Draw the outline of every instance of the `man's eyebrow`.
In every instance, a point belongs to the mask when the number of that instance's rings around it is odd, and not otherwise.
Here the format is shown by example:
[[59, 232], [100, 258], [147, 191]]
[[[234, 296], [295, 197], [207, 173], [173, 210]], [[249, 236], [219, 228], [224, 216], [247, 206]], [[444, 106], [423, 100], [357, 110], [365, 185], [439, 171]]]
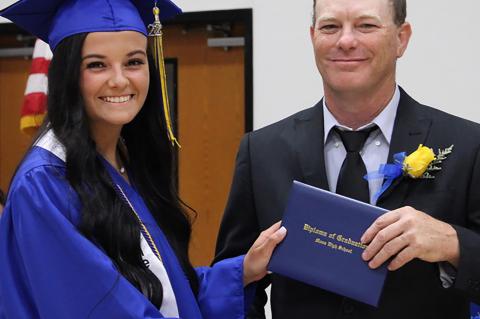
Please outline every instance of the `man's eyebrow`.
[[[378, 15], [370, 14], [363, 14], [355, 18], [358, 19], [373, 19], [379, 21], [381, 21], [380, 17]], [[335, 21], [339, 20], [335, 17], [331, 15], [325, 15], [323, 16], [319, 16], [317, 19], [317, 21], [323, 21], [321, 22], [330, 21]]]
[[328, 21], [335, 21], [338, 19], [331, 15], [322, 15], [324, 16], [319, 16], [317, 19], [317, 21], [323, 21], [321, 22]]
[[376, 15], [370, 14], [364, 14], [359, 16], [358, 15], [357, 19], [373, 19], [379, 21], [381, 21], [380, 17]]

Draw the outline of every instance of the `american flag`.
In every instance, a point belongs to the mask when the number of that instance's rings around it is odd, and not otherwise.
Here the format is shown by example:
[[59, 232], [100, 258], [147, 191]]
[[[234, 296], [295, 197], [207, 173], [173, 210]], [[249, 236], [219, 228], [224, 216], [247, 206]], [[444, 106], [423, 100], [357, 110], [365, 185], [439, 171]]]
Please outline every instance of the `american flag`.
[[44, 42], [38, 39], [35, 44], [30, 72], [28, 79], [23, 103], [21, 111], [20, 128], [23, 132], [31, 135], [42, 123], [46, 113], [48, 79], [47, 77], [49, 64], [52, 57], [52, 53], [48, 45]]

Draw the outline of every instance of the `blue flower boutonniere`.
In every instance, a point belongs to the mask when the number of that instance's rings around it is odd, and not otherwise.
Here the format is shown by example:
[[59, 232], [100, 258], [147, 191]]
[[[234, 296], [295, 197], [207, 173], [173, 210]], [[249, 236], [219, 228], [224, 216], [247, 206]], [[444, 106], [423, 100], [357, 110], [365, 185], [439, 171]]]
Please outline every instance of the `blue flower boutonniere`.
[[407, 156], [405, 152], [397, 153], [394, 156], [394, 164], [381, 164], [378, 171], [365, 175], [365, 180], [384, 178], [385, 180], [381, 188], [374, 196], [375, 203], [380, 196], [392, 183], [395, 179], [403, 175], [415, 179], [434, 179], [435, 177], [433, 173], [442, 169], [440, 166], [441, 164], [453, 150], [454, 145], [444, 149], [439, 149], [437, 154], [435, 155], [432, 149], [420, 144], [417, 150]]

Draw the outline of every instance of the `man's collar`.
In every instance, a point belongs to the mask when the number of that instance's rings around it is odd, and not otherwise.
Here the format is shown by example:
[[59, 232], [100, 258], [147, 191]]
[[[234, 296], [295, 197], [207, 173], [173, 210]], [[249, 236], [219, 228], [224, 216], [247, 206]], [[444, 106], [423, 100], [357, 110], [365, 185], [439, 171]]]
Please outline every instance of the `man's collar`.
[[[386, 140], [390, 145], [395, 119], [400, 99], [400, 90], [397, 84], [394, 94], [392, 98], [385, 108], [371, 122], [359, 128], [359, 130], [365, 128], [369, 127], [375, 124], [379, 127]], [[353, 130], [350, 128], [340, 124], [329, 110], [326, 104], [325, 97], [323, 100], [324, 122], [324, 143], [326, 143], [327, 139], [332, 128], [336, 126], [344, 128], [348, 130]]]

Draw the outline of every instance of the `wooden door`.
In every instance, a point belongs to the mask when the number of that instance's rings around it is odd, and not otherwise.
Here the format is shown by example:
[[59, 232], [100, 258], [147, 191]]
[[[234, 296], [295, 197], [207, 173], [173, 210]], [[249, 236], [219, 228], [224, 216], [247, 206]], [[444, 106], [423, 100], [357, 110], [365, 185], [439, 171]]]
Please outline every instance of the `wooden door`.
[[[205, 26], [187, 30], [180, 26], [167, 26], [165, 33], [165, 53], [167, 57], [176, 59], [178, 71], [177, 112], [179, 141], [182, 147], [179, 151], [179, 190], [181, 198], [197, 212], [189, 255], [195, 265], [209, 265], [213, 257], [215, 243], [221, 218], [228, 194], [234, 167], [235, 155], [241, 138], [245, 131], [244, 49], [242, 47], [225, 50], [221, 48], [208, 48], [207, 39], [212, 36]], [[243, 33], [243, 29], [233, 30], [232, 36]]]
[[20, 112], [31, 62], [32, 61], [24, 58], [4, 58], [0, 60], [0, 188], [6, 192], [12, 176], [16, 167], [30, 144], [31, 138], [20, 131]]

